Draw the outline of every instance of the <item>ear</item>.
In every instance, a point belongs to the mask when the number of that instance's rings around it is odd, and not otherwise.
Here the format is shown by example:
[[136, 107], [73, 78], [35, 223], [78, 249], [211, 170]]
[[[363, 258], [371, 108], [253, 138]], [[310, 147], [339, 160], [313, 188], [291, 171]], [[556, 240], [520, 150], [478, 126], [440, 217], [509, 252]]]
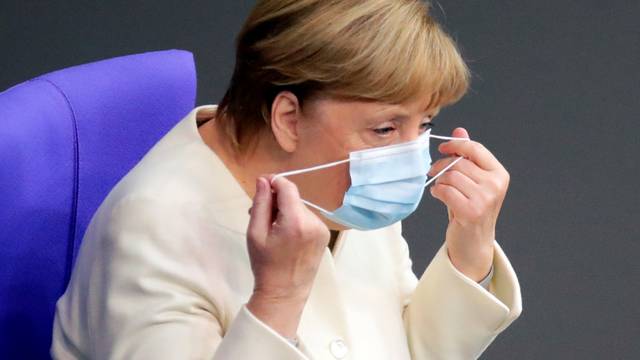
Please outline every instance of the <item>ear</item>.
[[298, 129], [301, 113], [297, 97], [292, 93], [288, 91], [281, 91], [275, 98], [272, 104], [271, 111], [271, 126], [272, 132], [276, 140], [284, 151], [291, 152], [295, 151], [298, 143]]

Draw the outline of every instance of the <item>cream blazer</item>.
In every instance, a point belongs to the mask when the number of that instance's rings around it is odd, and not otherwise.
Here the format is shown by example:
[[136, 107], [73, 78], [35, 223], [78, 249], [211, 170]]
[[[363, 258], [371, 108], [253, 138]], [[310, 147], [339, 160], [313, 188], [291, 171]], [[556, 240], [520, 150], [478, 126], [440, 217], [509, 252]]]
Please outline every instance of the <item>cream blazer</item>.
[[400, 222], [381, 229], [370, 231], [347, 230], [341, 232], [332, 252], [326, 248], [297, 332], [300, 343], [297, 348], [249, 312], [245, 305], [252, 293], [253, 283], [245, 236], [252, 202], [223, 163], [203, 141], [197, 129], [197, 119], [213, 117], [217, 105], [197, 106], [156, 144], [108, 195], [93, 217], [86, 231], [68, 288], [57, 303], [51, 354], [56, 359], [105, 359], [330, 360], [334, 359], [377, 360], [476, 359], [521, 313], [521, 292], [515, 272], [499, 244], [494, 240], [494, 272], [487, 290], [452, 266], [441, 235], [431, 234], [418, 241], [439, 241], [443, 243], [419, 279], [414, 274], [407, 244], [402, 235]]

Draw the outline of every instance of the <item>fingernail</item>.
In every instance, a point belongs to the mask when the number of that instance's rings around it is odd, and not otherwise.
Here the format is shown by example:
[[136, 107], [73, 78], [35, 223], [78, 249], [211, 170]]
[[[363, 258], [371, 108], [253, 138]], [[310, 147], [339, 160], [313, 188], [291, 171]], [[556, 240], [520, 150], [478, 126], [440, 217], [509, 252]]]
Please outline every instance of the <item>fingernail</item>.
[[259, 176], [256, 180], [256, 191], [257, 193], [261, 193], [264, 189], [264, 184], [260, 177]]

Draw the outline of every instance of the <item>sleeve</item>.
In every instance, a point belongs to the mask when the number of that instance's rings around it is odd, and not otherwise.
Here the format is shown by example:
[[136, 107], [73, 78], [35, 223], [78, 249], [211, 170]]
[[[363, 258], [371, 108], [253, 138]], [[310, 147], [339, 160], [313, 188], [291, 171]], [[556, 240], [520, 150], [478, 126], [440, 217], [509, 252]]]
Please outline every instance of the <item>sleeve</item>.
[[440, 359], [477, 359], [499, 334], [504, 330], [521, 314], [522, 308], [520, 286], [514, 270], [498, 242], [494, 238], [494, 261], [489, 275], [490, 279], [488, 289], [466, 276], [456, 268], [449, 259], [445, 242], [439, 249], [419, 280], [413, 272], [408, 246], [401, 233], [401, 226], [399, 221], [397, 227], [402, 256], [400, 274], [404, 303], [403, 318], [412, 358], [417, 360]]
[[[197, 210], [185, 205], [172, 204], [168, 206], [149, 199], [123, 199], [103, 224], [98, 223], [85, 240], [94, 243], [81, 250], [74, 273], [67, 308], [81, 309], [81, 314], [62, 311], [57, 315], [58, 326], [69, 333], [86, 331], [89, 340], [87, 357], [97, 359], [204, 359], [224, 360], [239, 359], [308, 360], [307, 356], [283, 337], [251, 314], [244, 303], [236, 315], [222, 310], [223, 306], [219, 299], [227, 289], [221, 274], [207, 272], [204, 264], [226, 255], [214, 254], [210, 239], [203, 239], [201, 230], [193, 220]], [[67, 358], [62, 344], [51, 348], [55, 358]], [[75, 329], [73, 323], [86, 321], [86, 327]]]
[[490, 283], [493, 276], [494, 270], [494, 268], [493, 263], [487, 276], [480, 281], [478, 282], [481, 286], [489, 291], [490, 291], [489, 286]]
[[308, 357], [286, 339], [261, 321], [256, 317], [247, 309], [245, 304], [241, 309], [217, 350], [215, 354], [214, 360], [242, 359], [263, 359], [308, 360]]

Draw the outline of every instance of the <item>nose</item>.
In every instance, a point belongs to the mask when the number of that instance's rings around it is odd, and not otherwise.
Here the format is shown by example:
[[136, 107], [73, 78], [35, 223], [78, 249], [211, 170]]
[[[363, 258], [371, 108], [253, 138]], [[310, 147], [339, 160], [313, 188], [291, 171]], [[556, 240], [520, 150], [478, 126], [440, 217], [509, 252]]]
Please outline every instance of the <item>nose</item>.
[[407, 131], [401, 139], [402, 142], [407, 142], [415, 140], [419, 138], [423, 133], [420, 130], [416, 131]]

